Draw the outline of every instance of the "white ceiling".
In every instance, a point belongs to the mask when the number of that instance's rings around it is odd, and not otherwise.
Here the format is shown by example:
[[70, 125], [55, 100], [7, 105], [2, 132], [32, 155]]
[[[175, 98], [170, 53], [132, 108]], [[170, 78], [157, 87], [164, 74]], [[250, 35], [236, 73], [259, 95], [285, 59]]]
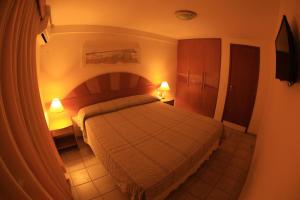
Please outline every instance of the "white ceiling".
[[[279, 4], [279, 0], [47, 0], [47, 4], [51, 7], [52, 24], [57, 25], [92, 25], [111, 26], [127, 28], [158, 34], [178, 39], [197, 37], [211, 37], [215, 36], [254, 39], [272, 39], [274, 31], [277, 29], [277, 24]], [[190, 21], [183, 21], [179, 20], [175, 17], [174, 12], [179, 9], [190, 9], [198, 13], [198, 17]]]

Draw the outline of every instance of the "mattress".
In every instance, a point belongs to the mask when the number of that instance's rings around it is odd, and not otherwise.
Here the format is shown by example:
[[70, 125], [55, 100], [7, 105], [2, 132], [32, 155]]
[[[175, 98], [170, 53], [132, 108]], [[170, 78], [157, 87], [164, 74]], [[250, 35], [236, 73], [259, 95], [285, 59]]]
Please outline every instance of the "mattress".
[[201, 163], [200, 161], [210, 153], [215, 145], [219, 140], [223, 131], [223, 126], [220, 122], [204, 116], [184, 111], [158, 101], [150, 101], [115, 109], [111, 112], [101, 112], [85, 118], [84, 123], [85, 140], [91, 147], [95, 154], [102, 162], [105, 167], [123, 192], [128, 193], [131, 199], [154, 199], [165, 196], [169, 192], [172, 187], [185, 179], [192, 169], [197, 169]]

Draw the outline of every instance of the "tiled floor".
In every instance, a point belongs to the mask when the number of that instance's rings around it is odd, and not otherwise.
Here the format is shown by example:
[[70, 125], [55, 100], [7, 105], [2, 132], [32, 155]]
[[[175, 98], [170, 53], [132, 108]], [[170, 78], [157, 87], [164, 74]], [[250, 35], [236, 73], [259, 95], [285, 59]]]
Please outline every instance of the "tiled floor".
[[[201, 168], [176, 190], [169, 195], [168, 200], [200, 200], [204, 199], [211, 200], [231, 200], [238, 199], [239, 194], [244, 184], [253, 153], [256, 139], [254, 136], [238, 132], [225, 127], [225, 138], [220, 148], [211, 155], [210, 159], [203, 164]], [[120, 192], [110, 176], [99, 161], [94, 155], [89, 147], [81, 141], [79, 141], [79, 149], [72, 149], [62, 152], [61, 155], [66, 166], [71, 182], [74, 199], [86, 200], [90, 199], [99, 200], [128, 200], [129, 198], [124, 194]]]

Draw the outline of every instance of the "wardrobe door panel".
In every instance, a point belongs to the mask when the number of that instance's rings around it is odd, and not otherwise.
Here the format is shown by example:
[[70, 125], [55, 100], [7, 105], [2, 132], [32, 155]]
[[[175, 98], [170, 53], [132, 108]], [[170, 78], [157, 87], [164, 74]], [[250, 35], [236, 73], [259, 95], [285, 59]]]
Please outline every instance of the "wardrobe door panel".
[[179, 74], [183, 74], [187, 75], [188, 74], [189, 66], [189, 60], [191, 48], [193, 47], [193, 45], [191, 41], [180, 41], [178, 42], [177, 59], [177, 73]]
[[187, 93], [188, 87], [187, 83], [188, 79], [188, 61], [187, 57], [190, 55], [188, 54], [189, 48], [189, 44], [185, 42], [181, 41], [178, 42], [177, 57], [177, 72], [176, 91], [176, 106], [182, 107], [183, 108], [187, 107]]
[[204, 86], [206, 87], [202, 90], [201, 103], [200, 101], [201, 109], [200, 107], [201, 112], [200, 113], [206, 116], [212, 117], [213, 118], [215, 113], [216, 101], [217, 103], [218, 90], [216, 90], [216, 88], [209, 86]]
[[[183, 108], [187, 108], [190, 107], [188, 103], [189, 92], [188, 91], [188, 82], [187, 84], [188, 78], [186, 73], [186, 75], [182, 74], [177, 74], [176, 93], [176, 100], [175, 102], [176, 106]], [[189, 108], [188, 110], [190, 110]]]
[[205, 63], [203, 62], [205, 59], [205, 47], [202, 41], [198, 39], [191, 39], [193, 40], [188, 40], [188, 42], [192, 42], [192, 43], [189, 55], [189, 73], [195, 75], [202, 76], [200, 77], [202, 81], [202, 78], [203, 72]]
[[190, 110], [196, 112], [201, 113], [201, 108], [202, 92], [201, 88], [202, 86], [202, 76], [195, 74], [191, 74], [189, 75], [188, 88], [188, 99], [187, 101], [191, 108]]
[[205, 55], [203, 73], [204, 71], [204, 84], [214, 88], [218, 89], [219, 85], [220, 72], [221, 60], [221, 39], [207, 39], [203, 41], [203, 45], [205, 49], [204, 53]]
[[186, 40], [182, 40], [178, 42], [178, 59], [177, 80], [177, 84], [176, 105], [185, 109], [191, 111], [199, 112], [200, 108], [199, 102], [201, 97], [201, 91], [199, 91], [199, 87], [202, 83], [202, 71], [203, 70], [199, 71], [199, 65], [201, 62], [197, 59], [199, 56], [197, 50], [197, 40], [193, 39]]
[[213, 117], [215, 109], [218, 92], [219, 81], [221, 49], [221, 39], [189, 39], [179, 41], [178, 46], [178, 59], [177, 82], [176, 102], [176, 106], [208, 116]]
[[205, 55], [203, 73], [204, 78], [203, 79], [203, 87], [201, 109], [203, 114], [207, 116], [214, 117], [215, 109], [218, 95], [219, 81], [220, 77], [221, 55], [221, 39], [207, 39], [203, 41], [203, 45], [205, 49]]

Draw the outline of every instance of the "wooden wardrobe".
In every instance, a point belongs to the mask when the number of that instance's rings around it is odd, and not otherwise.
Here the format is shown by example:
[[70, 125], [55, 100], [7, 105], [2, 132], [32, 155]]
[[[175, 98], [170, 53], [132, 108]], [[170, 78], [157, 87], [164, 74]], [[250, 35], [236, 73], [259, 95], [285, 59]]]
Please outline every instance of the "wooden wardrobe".
[[177, 74], [176, 97], [175, 106], [183, 108], [187, 110], [199, 113], [210, 117], [214, 116], [218, 93], [220, 75], [221, 59], [221, 39], [208, 39], [193, 39], [179, 40], [178, 45], [178, 59]]

